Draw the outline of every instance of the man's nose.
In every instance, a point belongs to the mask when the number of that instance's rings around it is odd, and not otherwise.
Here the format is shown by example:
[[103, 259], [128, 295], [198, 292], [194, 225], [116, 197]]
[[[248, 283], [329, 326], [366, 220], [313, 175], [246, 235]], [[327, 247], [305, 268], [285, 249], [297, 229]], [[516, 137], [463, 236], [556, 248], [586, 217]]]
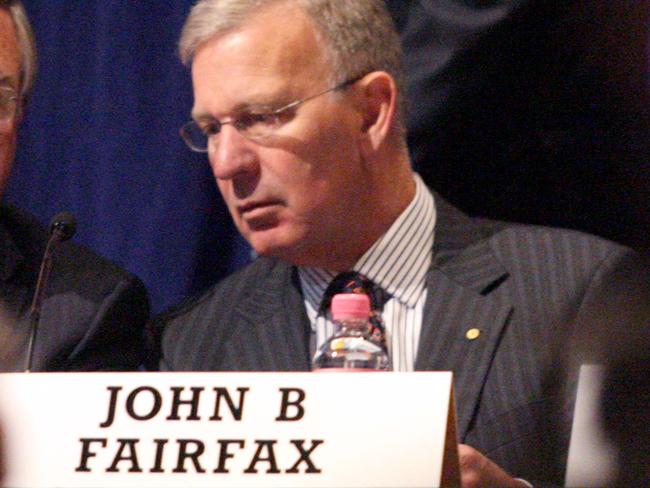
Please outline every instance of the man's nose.
[[209, 153], [209, 158], [213, 173], [216, 178], [224, 180], [233, 179], [242, 176], [250, 176], [256, 174], [258, 170], [257, 155], [252, 143], [230, 124], [227, 124], [222, 127], [217, 141], [211, 142], [212, 147]]

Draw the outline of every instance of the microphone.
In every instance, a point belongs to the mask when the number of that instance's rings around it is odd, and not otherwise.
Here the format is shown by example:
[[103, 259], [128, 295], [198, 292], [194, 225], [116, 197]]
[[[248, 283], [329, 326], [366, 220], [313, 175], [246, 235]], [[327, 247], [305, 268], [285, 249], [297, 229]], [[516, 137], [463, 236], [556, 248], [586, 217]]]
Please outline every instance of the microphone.
[[75, 216], [68, 212], [60, 212], [53, 217], [50, 223], [50, 234], [52, 235], [57, 234], [57, 238], [58, 242], [62, 242], [68, 240], [73, 237], [76, 231], [77, 224]]
[[38, 328], [44, 291], [48, 281], [51, 268], [51, 257], [53, 249], [60, 243], [72, 238], [76, 231], [76, 218], [70, 212], [60, 212], [55, 215], [50, 222], [49, 233], [49, 238], [43, 256], [30, 310], [30, 336], [28, 346], [25, 368], [25, 372], [30, 372], [32, 367], [34, 346]]

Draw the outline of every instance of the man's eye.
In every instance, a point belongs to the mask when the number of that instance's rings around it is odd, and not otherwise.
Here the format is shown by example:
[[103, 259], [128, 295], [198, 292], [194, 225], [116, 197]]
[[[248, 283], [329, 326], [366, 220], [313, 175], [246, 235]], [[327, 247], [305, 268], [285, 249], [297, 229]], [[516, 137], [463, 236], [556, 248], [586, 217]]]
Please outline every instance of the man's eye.
[[242, 114], [238, 118], [236, 122], [236, 126], [240, 129], [245, 129], [253, 127], [257, 125], [267, 125], [271, 126], [277, 124], [277, 116], [273, 113], [261, 113], [246, 113]]
[[199, 124], [201, 131], [207, 136], [212, 136], [219, 133], [221, 128], [221, 123], [217, 121], [210, 121], [212, 122], [207, 122]]

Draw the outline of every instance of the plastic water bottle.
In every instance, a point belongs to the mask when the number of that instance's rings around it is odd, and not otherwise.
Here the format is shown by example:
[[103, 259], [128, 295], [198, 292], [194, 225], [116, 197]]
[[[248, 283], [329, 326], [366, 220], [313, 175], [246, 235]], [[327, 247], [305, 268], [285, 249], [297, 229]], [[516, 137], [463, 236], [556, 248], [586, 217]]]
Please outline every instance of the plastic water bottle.
[[368, 295], [353, 293], [336, 294], [332, 299], [331, 310], [332, 318], [336, 326], [335, 333], [323, 344], [314, 357], [313, 364], [313, 371], [388, 371], [390, 367], [386, 347], [371, 337], [372, 325], [369, 321], [370, 311], [370, 301]]

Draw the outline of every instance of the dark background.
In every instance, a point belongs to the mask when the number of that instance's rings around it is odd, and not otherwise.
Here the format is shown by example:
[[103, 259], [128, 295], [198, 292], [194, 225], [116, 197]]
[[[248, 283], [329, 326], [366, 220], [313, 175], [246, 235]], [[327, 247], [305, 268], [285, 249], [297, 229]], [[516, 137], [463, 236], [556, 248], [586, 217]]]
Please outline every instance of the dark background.
[[[647, 2], [643, 1], [598, 2], [568, 2], [402, 0], [388, 2], [404, 36], [409, 74], [409, 94], [414, 100], [409, 121], [414, 160], [424, 179], [460, 208], [478, 215], [582, 229], [638, 248], [648, 247], [650, 177], [647, 162], [648, 61]], [[204, 157], [188, 151], [178, 136], [178, 127], [187, 120], [192, 101], [189, 73], [178, 61], [176, 47], [181, 25], [192, 3], [188, 0], [170, 2], [114, 0], [24, 0], [37, 36], [41, 69], [21, 132], [17, 161], [6, 199], [48, 221], [59, 210], [73, 211], [79, 220], [77, 239], [142, 278], [150, 292], [154, 311], [159, 311], [208, 286], [247, 261], [250, 251], [235, 232]]]
[[415, 162], [425, 179], [448, 199], [471, 214], [585, 230], [636, 247], [647, 247], [650, 218], [649, 206], [650, 174], [648, 166], [650, 125], [648, 54], [650, 2], [646, 0], [421, 0], [417, 1], [387, 0], [404, 39], [410, 95], [409, 140]]

